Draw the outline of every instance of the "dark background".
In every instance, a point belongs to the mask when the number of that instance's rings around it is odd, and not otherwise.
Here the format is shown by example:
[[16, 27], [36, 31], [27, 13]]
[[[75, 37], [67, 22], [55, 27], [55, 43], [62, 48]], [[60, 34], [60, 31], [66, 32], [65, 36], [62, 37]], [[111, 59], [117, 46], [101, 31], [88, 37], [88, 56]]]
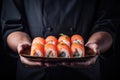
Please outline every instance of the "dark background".
[[[7, 55], [6, 54], [3, 47], [3, 43], [1, 31], [1, 22], [0, 24], [0, 80], [15, 80], [15, 76], [16, 72], [15, 69], [16, 71], [16, 64], [15, 60], [11, 58]], [[2, 0], [0, 0], [0, 16], [1, 14]], [[1, 19], [1, 15], [0, 17]]]
[[115, 21], [114, 22], [117, 28], [117, 34], [115, 35], [117, 35], [116, 39], [115, 43], [116, 41], [114, 48], [115, 46], [115, 50], [113, 51], [114, 53], [112, 56], [105, 61], [104, 61], [101, 63], [102, 65], [101, 64], [102, 70], [101, 69], [102, 74], [101, 72], [103, 80], [120, 80], [120, 74], [119, 76], [120, 68], [120, 0], [115, 0], [116, 2], [113, 8], [114, 8], [112, 12], [114, 13], [114, 19]]
[[[116, 5], [114, 6], [115, 20], [116, 26], [118, 26], [118, 32], [116, 42], [114, 53], [113, 55], [106, 60], [101, 62], [101, 70], [102, 80], [109, 80], [113, 79], [115, 80], [119, 80], [118, 77], [119, 79], [120, 65], [120, 61], [119, 63], [120, 59], [119, 58], [120, 54], [119, 49], [120, 51], [120, 27], [119, 29], [120, 25], [120, 4], [119, 6], [120, 1], [118, 0], [118, 1], [116, 0]], [[1, 26], [0, 28], [0, 74], [3, 74], [0, 76], [0, 80], [7, 80], [5, 79], [15, 80], [15, 76], [16, 72], [15, 73], [16, 69], [16, 64], [15, 60], [11, 58], [6, 55], [4, 50], [3, 47], [2, 41]], [[0, 0], [0, 14], [1, 12], [1, 5], [2, 1]], [[3, 77], [4, 76], [6, 77]]]

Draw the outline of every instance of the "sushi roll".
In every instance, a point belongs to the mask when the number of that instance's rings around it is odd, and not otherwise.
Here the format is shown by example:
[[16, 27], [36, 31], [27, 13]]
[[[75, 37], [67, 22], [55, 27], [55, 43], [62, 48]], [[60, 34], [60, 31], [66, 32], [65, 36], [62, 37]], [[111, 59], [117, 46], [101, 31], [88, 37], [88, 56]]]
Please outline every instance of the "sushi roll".
[[44, 45], [45, 43], [45, 39], [41, 37], [37, 37], [33, 39], [32, 44], [36, 44], [36, 43]]
[[70, 48], [67, 44], [63, 43], [59, 43], [57, 46], [58, 52], [58, 57], [65, 58], [70, 58], [71, 56], [71, 52]]
[[46, 37], [45, 41], [47, 42], [45, 43], [53, 44], [57, 45], [57, 41], [58, 42], [56, 37], [54, 36], [49, 36], [47, 37]]
[[73, 44], [74, 43], [78, 43], [84, 45], [84, 40], [82, 36], [78, 34], [75, 34], [71, 36], [71, 43]]
[[44, 46], [42, 44], [34, 43], [36, 44], [32, 44], [31, 49], [30, 55], [32, 56], [36, 56], [43, 57], [45, 56], [44, 51]]
[[74, 58], [79, 57], [84, 57], [85, 55], [85, 50], [83, 45], [75, 43], [74, 42], [71, 46], [72, 57]]
[[71, 45], [71, 41], [69, 36], [64, 34], [60, 34], [62, 35], [58, 38], [58, 43], [64, 43], [68, 45], [69, 47]]
[[58, 57], [58, 53], [56, 45], [52, 44], [51, 44], [47, 43], [49, 44], [45, 44], [44, 48], [45, 52], [45, 57], [52, 58], [57, 58]]

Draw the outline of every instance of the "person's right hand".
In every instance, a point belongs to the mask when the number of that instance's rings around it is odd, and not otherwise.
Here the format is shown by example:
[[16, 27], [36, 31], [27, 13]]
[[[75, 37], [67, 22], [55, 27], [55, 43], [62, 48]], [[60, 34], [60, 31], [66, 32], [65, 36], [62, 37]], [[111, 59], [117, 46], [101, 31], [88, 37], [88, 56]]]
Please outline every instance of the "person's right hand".
[[22, 43], [19, 43], [17, 47], [17, 50], [19, 54], [28, 54], [29, 56], [30, 52], [31, 44], [32, 43], [26, 42]]
[[[26, 66], [33, 67], [40, 66], [47, 67], [56, 66], [58, 64], [48, 63], [50, 62], [45, 63], [38, 61], [34, 61], [25, 57], [24, 57], [21, 55], [20, 55], [20, 59], [22, 63]], [[17, 48], [18, 54], [23, 54], [25, 54], [30, 55], [31, 43], [26, 42], [18, 44]]]

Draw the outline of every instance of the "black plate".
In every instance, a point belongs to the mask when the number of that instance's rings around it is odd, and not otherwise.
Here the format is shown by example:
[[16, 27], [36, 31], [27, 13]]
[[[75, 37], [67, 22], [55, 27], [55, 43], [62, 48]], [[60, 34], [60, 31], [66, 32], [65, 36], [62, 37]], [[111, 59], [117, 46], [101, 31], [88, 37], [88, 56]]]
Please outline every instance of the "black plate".
[[85, 57], [77, 58], [50, 58], [42, 57], [32, 56], [24, 54], [20, 54], [21, 56], [33, 61], [37, 61], [38, 63], [38, 61], [45, 62], [81, 62], [86, 61], [96, 56], [97, 55], [90, 55]]

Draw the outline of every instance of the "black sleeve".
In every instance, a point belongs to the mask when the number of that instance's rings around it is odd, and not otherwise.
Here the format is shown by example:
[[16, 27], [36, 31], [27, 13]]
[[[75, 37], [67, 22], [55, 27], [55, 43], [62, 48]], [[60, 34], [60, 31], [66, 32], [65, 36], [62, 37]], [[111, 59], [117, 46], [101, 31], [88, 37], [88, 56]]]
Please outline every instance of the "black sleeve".
[[19, 31], [23, 31], [23, 27], [21, 23], [21, 18], [20, 14], [15, 5], [13, 0], [3, 0], [3, 4], [2, 8], [1, 19], [2, 29], [3, 37], [5, 45], [6, 46], [7, 45], [6, 42], [7, 36], [12, 32]]
[[96, 20], [94, 24], [94, 28], [92, 30], [91, 34], [92, 34], [99, 31], [103, 31], [107, 32], [111, 35], [113, 40], [113, 44], [110, 50], [112, 50], [111, 53], [114, 49], [116, 39], [117, 35], [116, 37], [117, 31], [118, 26], [116, 24], [116, 20], [114, 11], [114, 7], [115, 3], [114, 0], [106, 1], [108, 0], [102, 0], [104, 1], [101, 0], [100, 5], [100, 7], [98, 7], [98, 10], [96, 14], [97, 14], [96, 19], [94, 20]]
[[[8, 41], [6, 41], [9, 34], [16, 31], [23, 31], [23, 26], [21, 20], [21, 16], [18, 10], [15, 5], [13, 0], [3, 0], [2, 10], [1, 15], [1, 23], [2, 29], [3, 41], [4, 47], [7, 52], [5, 53], [9, 53], [10, 56], [12, 56], [16, 57], [17, 56], [12, 53], [15, 53], [8, 47], [7, 42]], [[12, 54], [10, 54], [11, 52]]]

